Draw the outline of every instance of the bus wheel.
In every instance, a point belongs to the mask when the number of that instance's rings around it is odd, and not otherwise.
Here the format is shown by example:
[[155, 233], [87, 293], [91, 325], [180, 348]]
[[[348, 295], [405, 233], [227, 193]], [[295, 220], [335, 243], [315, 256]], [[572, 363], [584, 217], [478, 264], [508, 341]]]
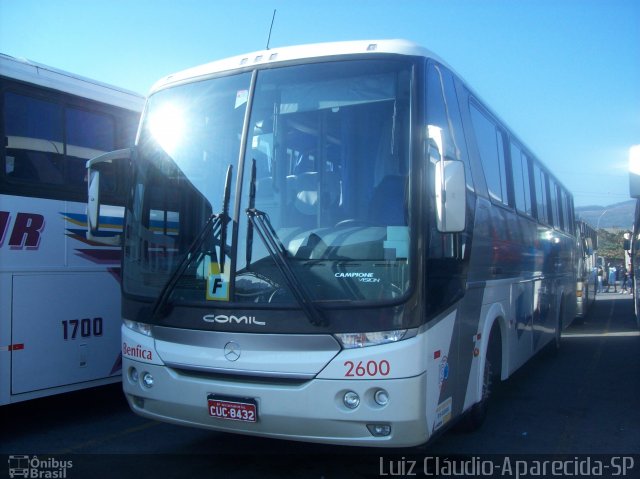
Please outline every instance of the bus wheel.
[[488, 405], [489, 399], [494, 388], [494, 381], [499, 381], [500, 377], [501, 359], [501, 339], [499, 327], [496, 323], [491, 332], [489, 340], [483, 373], [482, 382], [482, 397], [480, 401], [472, 406], [462, 421], [461, 425], [463, 430], [469, 432], [475, 431], [481, 427], [487, 415]]

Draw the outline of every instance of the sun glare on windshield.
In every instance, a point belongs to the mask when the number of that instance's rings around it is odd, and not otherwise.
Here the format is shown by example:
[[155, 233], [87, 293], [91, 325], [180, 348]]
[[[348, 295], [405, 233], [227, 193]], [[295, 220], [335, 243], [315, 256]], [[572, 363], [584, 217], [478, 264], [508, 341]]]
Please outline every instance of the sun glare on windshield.
[[176, 105], [172, 103], [167, 103], [158, 107], [149, 117], [149, 128], [153, 136], [158, 143], [167, 153], [172, 154], [182, 139], [185, 131], [185, 121], [183, 111]]

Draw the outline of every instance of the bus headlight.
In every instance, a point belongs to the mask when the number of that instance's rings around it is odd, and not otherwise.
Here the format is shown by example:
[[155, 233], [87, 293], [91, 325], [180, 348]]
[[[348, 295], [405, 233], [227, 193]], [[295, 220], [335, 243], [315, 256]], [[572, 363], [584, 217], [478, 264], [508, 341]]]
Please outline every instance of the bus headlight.
[[151, 337], [152, 335], [151, 325], [149, 324], [132, 321], [127, 319], [123, 319], [124, 325], [128, 328], [143, 335]]
[[351, 333], [338, 333], [333, 336], [339, 341], [343, 348], [348, 349], [359, 348], [395, 342], [413, 337], [417, 334], [417, 328], [415, 329], [406, 329], [375, 332]]
[[374, 399], [376, 403], [380, 406], [386, 406], [389, 402], [389, 395], [387, 391], [383, 389], [378, 389], [375, 393], [374, 395]]
[[139, 374], [136, 368], [135, 367], [131, 367], [129, 370], [129, 378], [132, 383], [138, 383], [139, 379]]
[[343, 398], [343, 402], [346, 407], [350, 409], [354, 409], [358, 407], [360, 403], [360, 398], [358, 394], [352, 391], [347, 391], [349, 392], [346, 392]]
[[391, 426], [387, 424], [368, 424], [367, 427], [370, 433], [375, 437], [383, 437], [391, 435]]
[[152, 375], [149, 373], [147, 372], [143, 374], [142, 380], [143, 384], [148, 388], [150, 388], [152, 387], [154, 383], [154, 379]]

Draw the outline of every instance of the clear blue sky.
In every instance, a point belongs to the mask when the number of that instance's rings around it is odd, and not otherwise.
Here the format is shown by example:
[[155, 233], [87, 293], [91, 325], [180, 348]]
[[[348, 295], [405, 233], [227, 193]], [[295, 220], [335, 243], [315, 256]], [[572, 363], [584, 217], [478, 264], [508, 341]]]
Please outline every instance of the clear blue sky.
[[237, 0], [0, 0], [0, 51], [146, 94], [154, 82], [164, 75], [224, 57], [262, 49], [266, 44], [273, 9], [278, 9], [270, 47], [327, 41], [384, 38], [406, 38], [425, 46], [443, 57], [526, 143], [574, 194], [576, 205], [608, 205], [628, 199], [627, 163], [630, 146], [640, 143], [640, 0]]

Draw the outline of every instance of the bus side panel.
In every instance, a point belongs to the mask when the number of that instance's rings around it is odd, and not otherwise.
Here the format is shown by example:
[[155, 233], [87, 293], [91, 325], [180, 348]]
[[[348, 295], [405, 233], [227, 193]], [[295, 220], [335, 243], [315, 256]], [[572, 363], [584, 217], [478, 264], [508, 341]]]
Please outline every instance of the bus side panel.
[[119, 374], [121, 362], [119, 344], [120, 320], [120, 302], [114, 299], [118, 297], [119, 285], [108, 272], [74, 273], [58, 273], [21, 274], [13, 276], [12, 319], [12, 345], [21, 345], [12, 352], [11, 393], [16, 394], [103, 378]]
[[[0, 358], [0, 404], [8, 403], [79, 388], [83, 382], [105, 379], [116, 380], [120, 372], [120, 290], [119, 285], [120, 249], [92, 244], [86, 240], [86, 204], [46, 199], [0, 195]], [[115, 234], [121, 230], [121, 218], [115, 218], [109, 221]]]
[[2, 271], [28, 271], [64, 268], [67, 263], [67, 255], [64, 248], [65, 236], [65, 223], [59, 212], [65, 208], [65, 202], [5, 195], [0, 195], [0, 204], [1, 226], [0, 256], [1, 260], [0, 267]]
[[[115, 273], [119, 273], [121, 252], [119, 248], [93, 244], [86, 239], [86, 204], [80, 203], [0, 195], [0, 235], [3, 239], [0, 243], [2, 263], [0, 265], [1, 271], [23, 271], [73, 269], [104, 270], [109, 267]], [[103, 208], [108, 215], [101, 214], [100, 219], [103, 230], [113, 234], [121, 233], [123, 209], [115, 207]]]
[[[11, 275], [5, 274], [0, 274], [0, 405], [9, 403], [10, 391], [9, 379], [11, 374], [11, 324], [9, 320], [11, 304]], [[0, 253], [0, 261], [2, 256]]]

